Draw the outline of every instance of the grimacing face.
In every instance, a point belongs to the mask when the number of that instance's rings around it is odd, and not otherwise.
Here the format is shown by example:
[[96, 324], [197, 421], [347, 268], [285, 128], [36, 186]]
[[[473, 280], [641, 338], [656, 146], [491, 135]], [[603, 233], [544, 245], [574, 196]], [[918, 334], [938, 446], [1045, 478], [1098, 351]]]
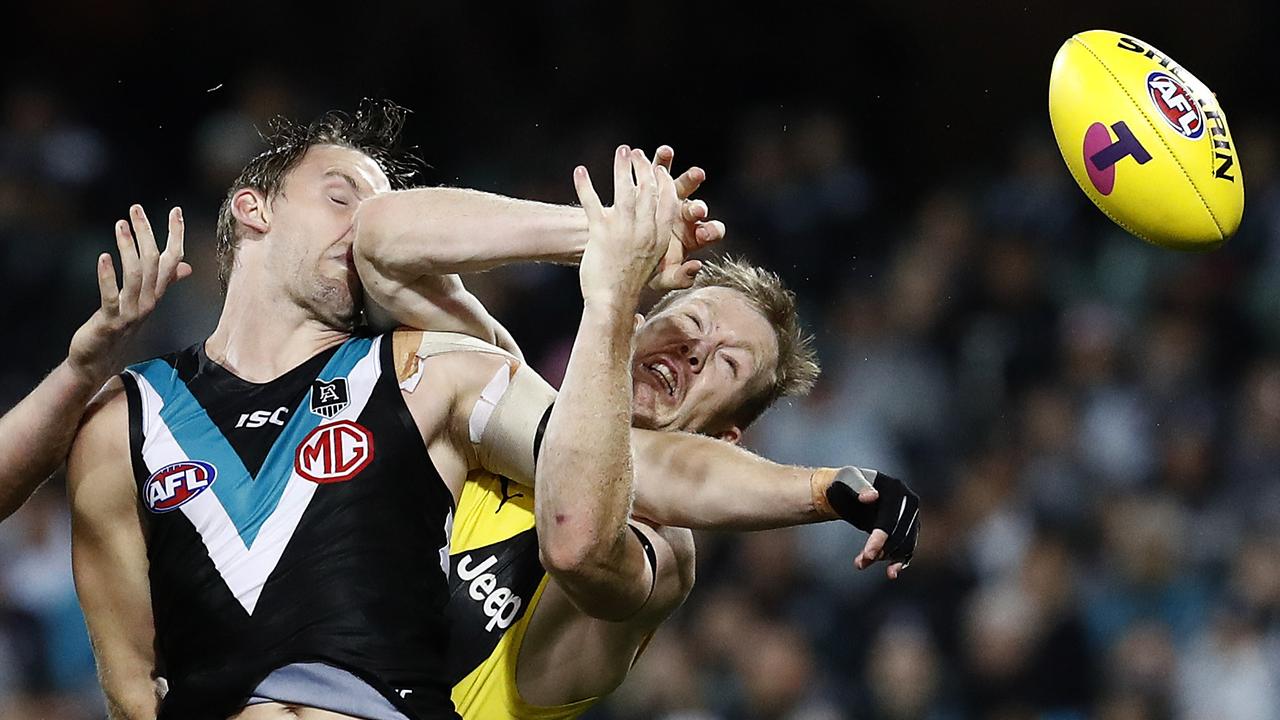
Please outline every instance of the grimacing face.
[[354, 214], [359, 203], [370, 196], [391, 190], [389, 180], [375, 161], [360, 151], [335, 145], [312, 146], [285, 177], [280, 190], [271, 202], [270, 236], [274, 245], [267, 260], [272, 276], [281, 279], [290, 298], [327, 325], [340, 329], [351, 328], [358, 313], [361, 291], [352, 256]]
[[681, 430], [719, 436], [736, 441], [742, 432], [731, 417], [747, 397], [764, 389], [772, 381], [778, 362], [777, 338], [770, 324], [742, 293], [725, 287], [704, 287], [682, 297], [645, 321], [636, 334], [632, 362], [633, 386], [633, 422], [636, 427], [665, 430]]

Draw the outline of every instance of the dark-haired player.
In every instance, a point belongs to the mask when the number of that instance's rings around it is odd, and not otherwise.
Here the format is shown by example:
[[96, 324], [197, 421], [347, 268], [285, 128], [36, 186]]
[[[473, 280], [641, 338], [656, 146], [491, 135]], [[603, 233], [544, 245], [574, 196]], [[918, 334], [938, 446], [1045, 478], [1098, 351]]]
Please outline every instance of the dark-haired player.
[[169, 236], [164, 252], [159, 251], [150, 225], [140, 205], [130, 208], [131, 221], [119, 220], [114, 228], [121, 261], [121, 277], [118, 281], [110, 253], [101, 253], [96, 264], [101, 305], [73, 336], [67, 357], [30, 393], [0, 419], [0, 520], [9, 517], [64, 462], [76, 429], [91, 398], [122, 365], [122, 356], [128, 343], [171, 284], [190, 275], [191, 267], [183, 261], [183, 223], [180, 208], [174, 208], [168, 216]]
[[[447, 548], [453, 504], [468, 474], [483, 469], [526, 483], [533, 481], [537, 430], [550, 400], [551, 390], [516, 358], [459, 336], [412, 332], [353, 337], [360, 287], [351, 264], [356, 205], [391, 188], [379, 157], [399, 128], [399, 117], [369, 105], [353, 118], [331, 114], [312, 126], [282, 129], [272, 149], [252, 162], [226, 199], [233, 251], [223, 312], [211, 338], [191, 348], [131, 368], [92, 409], [74, 444], [68, 466], [77, 584], [113, 716], [186, 718], [354, 717], [372, 720], [453, 717], [446, 667]], [[750, 472], [798, 472], [760, 464], [713, 440], [667, 433], [637, 451], [637, 466], [677, 479], [690, 476], [682, 457], [719, 458], [725, 483]], [[634, 193], [663, 200], [627, 209], [655, 232], [669, 237], [676, 207], [673, 181], [622, 154], [614, 164], [637, 169]], [[583, 247], [588, 230], [581, 209], [555, 227]], [[448, 222], [448, 208], [421, 208], [427, 219]], [[161, 701], [156, 685], [160, 677], [169, 688]]]

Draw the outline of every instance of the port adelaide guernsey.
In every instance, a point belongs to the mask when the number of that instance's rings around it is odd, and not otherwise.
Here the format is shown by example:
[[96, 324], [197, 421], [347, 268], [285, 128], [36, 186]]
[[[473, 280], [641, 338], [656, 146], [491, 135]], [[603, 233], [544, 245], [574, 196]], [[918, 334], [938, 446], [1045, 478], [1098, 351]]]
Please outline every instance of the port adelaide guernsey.
[[454, 717], [446, 668], [448, 633], [445, 618], [452, 497], [433, 465], [401, 394], [392, 360], [392, 336], [354, 337], [265, 384], [246, 382], [209, 359], [200, 345], [128, 368], [124, 376], [129, 408], [132, 461], [147, 537], [158, 668], [170, 687], [161, 705], [160, 718], [225, 718], [244, 706], [267, 676], [286, 667], [318, 667], [343, 674], [410, 719]]

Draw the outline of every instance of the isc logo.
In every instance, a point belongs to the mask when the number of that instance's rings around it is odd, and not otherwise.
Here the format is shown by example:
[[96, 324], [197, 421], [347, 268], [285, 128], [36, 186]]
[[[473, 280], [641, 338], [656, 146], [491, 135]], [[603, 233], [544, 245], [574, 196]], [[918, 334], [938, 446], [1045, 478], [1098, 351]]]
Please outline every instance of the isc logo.
[[485, 561], [474, 567], [470, 566], [471, 556], [462, 556], [457, 566], [458, 577], [464, 582], [470, 582], [467, 592], [472, 599], [482, 603], [482, 611], [490, 620], [485, 627], [486, 631], [491, 632], [496, 628], [507, 629], [516, 618], [523, 601], [507, 587], [497, 587], [497, 578], [494, 574], [487, 572], [497, 561], [496, 557], [491, 555]]
[[217, 470], [212, 464], [200, 461], [187, 461], [169, 465], [159, 470], [150, 477], [144, 486], [145, 500], [148, 508], [154, 513], [164, 513], [178, 508], [202, 492], [214, 482], [217, 476]]
[[372, 461], [374, 454], [373, 433], [357, 423], [347, 419], [319, 426], [311, 432], [298, 447], [295, 456], [295, 470], [305, 479], [318, 483], [336, 483], [352, 479]]
[[1202, 112], [1189, 91], [1181, 81], [1167, 73], [1157, 71], [1149, 74], [1147, 82], [1149, 96], [1156, 108], [1172, 128], [1189, 139], [1199, 139], [1203, 134], [1205, 122]]
[[250, 413], [242, 414], [235, 426], [237, 428], [247, 427], [248, 428], [257, 428], [262, 427], [269, 423], [278, 426], [285, 426], [285, 421], [282, 417], [289, 412], [289, 407], [281, 407], [273, 411], [261, 410]]

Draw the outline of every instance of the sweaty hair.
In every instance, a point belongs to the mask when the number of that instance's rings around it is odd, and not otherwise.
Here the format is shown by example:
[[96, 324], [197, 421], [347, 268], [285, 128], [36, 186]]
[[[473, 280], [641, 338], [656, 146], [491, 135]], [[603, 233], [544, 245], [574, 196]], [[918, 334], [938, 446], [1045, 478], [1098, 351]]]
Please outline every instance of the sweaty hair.
[[286, 175], [305, 155], [309, 148], [319, 145], [336, 145], [360, 151], [376, 162], [395, 188], [405, 187], [421, 163], [411, 155], [400, 151], [400, 137], [408, 110], [390, 101], [364, 99], [353, 114], [334, 110], [327, 112], [309, 124], [303, 125], [279, 116], [272, 120], [263, 138], [269, 147], [250, 161], [231, 185], [219, 211], [217, 227], [217, 254], [222, 290], [226, 291], [240, 240], [239, 225], [232, 212], [232, 199], [237, 192], [247, 188], [261, 192], [270, 202], [281, 189]]
[[704, 287], [724, 287], [741, 293], [768, 322], [774, 330], [778, 348], [778, 360], [772, 376], [763, 389], [746, 398], [729, 416], [744, 429], [781, 398], [807, 395], [812, 389], [820, 373], [812, 338], [801, 329], [795, 294], [787, 289], [777, 274], [737, 259], [724, 258], [718, 261], [705, 261], [691, 288], [668, 292], [648, 311], [651, 318], [680, 299]]

